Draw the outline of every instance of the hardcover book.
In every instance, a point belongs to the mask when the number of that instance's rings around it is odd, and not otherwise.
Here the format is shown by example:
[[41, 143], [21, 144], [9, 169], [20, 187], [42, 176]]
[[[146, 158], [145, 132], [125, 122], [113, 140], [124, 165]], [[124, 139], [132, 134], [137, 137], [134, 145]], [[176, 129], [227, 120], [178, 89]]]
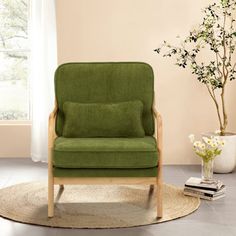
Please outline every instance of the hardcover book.
[[212, 201], [225, 197], [225, 194], [224, 193], [220, 195], [212, 197], [206, 196], [204, 196], [200, 195], [200, 196], [197, 194], [190, 193], [186, 192], [183, 193], [188, 196], [199, 197], [199, 198]]
[[223, 183], [221, 181], [217, 180], [214, 181], [209, 183], [205, 182], [203, 182], [201, 178], [198, 178], [192, 177], [188, 179], [185, 184], [186, 187], [198, 188], [201, 189], [217, 191], [223, 186]]

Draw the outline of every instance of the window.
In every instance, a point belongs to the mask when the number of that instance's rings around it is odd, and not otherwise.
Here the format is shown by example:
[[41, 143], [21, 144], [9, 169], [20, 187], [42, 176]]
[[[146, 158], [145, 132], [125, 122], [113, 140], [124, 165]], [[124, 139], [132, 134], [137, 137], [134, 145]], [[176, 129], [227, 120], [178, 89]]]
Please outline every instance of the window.
[[0, 0], [0, 120], [29, 120], [30, 114], [29, 83], [28, 79], [29, 55], [28, 23], [29, 17], [29, 0]]

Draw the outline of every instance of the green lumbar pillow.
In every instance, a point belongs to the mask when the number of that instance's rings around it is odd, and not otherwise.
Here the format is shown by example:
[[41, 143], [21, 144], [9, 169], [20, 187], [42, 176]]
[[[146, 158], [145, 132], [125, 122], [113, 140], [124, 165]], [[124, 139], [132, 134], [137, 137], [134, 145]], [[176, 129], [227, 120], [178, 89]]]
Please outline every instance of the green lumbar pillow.
[[69, 138], [104, 137], [144, 137], [145, 133], [143, 128], [142, 121], [143, 103], [140, 101], [127, 101], [129, 102], [113, 103], [79, 103], [65, 102], [63, 105], [63, 110], [65, 117], [65, 121], [63, 129], [63, 136]]

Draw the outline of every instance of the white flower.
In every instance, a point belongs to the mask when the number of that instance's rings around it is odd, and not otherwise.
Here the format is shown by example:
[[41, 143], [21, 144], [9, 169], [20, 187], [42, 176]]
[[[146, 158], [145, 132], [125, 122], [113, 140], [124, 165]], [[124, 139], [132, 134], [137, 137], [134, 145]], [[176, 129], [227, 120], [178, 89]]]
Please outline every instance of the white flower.
[[214, 135], [213, 140], [217, 142], [218, 141], [220, 140], [219, 136], [215, 136]]
[[193, 143], [195, 138], [196, 137], [192, 134], [191, 134], [187, 137], [189, 137], [191, 143]]
[[203, 144], [203, 143], [199, 141], [195, 141], [193, 144], [195, 148], [196, 147], [200, 148]]
[[222, 147], [225, 145], [225, 141], [223, 139], [220, 144]]
[[206, 147], [207, 146], [203, 143], [201, 143], [200, 147], [203, 151]]
[[212, 143], [211, 139], [210, 139], [206, 137], [202, 137], [202, 138], [205, 143], [210, 145]]
[[199, 143], [199, 141], [195, 141], [193, 144], [194, 147], [197, 147]]
[[217, 147], [217, 144], [214, 142], [213, 141], [211, 145], [213, 148]]
[[221, 144], [220, 143], [220, 137], [218, 136], [214, 136], [212, 139], [213, 142], [217, 145]]

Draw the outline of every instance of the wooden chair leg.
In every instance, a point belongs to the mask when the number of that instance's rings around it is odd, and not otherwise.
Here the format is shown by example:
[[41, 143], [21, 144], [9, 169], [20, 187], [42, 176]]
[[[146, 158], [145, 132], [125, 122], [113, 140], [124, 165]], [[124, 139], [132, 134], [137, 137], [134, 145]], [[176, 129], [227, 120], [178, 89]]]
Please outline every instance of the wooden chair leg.
[[157, 218], [162, 218], [163, 214], [162, 198], [162, 185], [161, 181], [158, 181], [157, 179]]
[[53, 177], [49, 177], [48, 184], [48, 217], [53, 217], [54, 215], [54, 186]]
[[54, 203], [58, 203], [64, 191], [64, 185], [59, 184], [61, 185], [59, 185], [59, 190], [56, 196], [55, 195]]
[[154, 185], [150, 185], [149, 192], [149, 196], [153, 194], [154, 189]]

